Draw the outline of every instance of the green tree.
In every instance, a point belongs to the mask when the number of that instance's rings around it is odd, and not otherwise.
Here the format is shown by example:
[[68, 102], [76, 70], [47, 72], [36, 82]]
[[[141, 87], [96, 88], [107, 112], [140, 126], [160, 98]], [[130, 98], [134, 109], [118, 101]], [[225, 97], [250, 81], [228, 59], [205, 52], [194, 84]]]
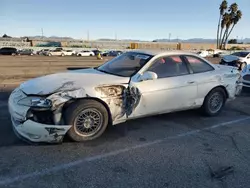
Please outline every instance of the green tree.
[[[222, 32], [223, 31], [220, 32], [220, 30], [222, 30], [222, 29], [221, 24], [221, 20], [224, 14], [227, 9], [228, 4], [226, 0], [223, 0], [222, 3], [221, 3], [219, 8], [220, 12], [219, 20], [218, 24], [217, 33], [217, 48], [219, 48], [220, 41], [221, 39]], [[220, 34], [221, 33], [220, 38], [219, 36], [219, 32]]]
[[238, 44], [237, 39], [232, 39], [228, 41], [228, 44]]
[[222, 49], [226, 36], [229, 28], [230, 28], [231, 22], [231, 17], [229, 13], [225, 13], [223, 17], [223, 18], [222, 22], [224, 27], [222, 28], [226, 27], [225, 28], [224, 32], [223, 37], [220, 41], [220, 49]]
[[242, 17], [242, 12], [239, 10], [237, 10], [236, 15], [232, 18], [233, 24], [228, 34], [227, 35], [224, 45], [225, 48], [225, 46], [227, 41], [235, 26], [239, 21]]
[[[223, 14], [221, 22], [221, 33], [219, 41], [219, 48], [224, 50], [227, 43], [229, 37], [233, 30], [235, 26], [239, 21], [242, 17], [242, 13], [239, 9], [238, 11], [238, 7], [237, 3], [232, 3], [234, 4], [231, 4], [228, 10]], [[225, 28], [224, 32], [223, 37], [222, 36], [223, 31], [224, 27]], [[221, 40], [221, 36], [222, 38]]]

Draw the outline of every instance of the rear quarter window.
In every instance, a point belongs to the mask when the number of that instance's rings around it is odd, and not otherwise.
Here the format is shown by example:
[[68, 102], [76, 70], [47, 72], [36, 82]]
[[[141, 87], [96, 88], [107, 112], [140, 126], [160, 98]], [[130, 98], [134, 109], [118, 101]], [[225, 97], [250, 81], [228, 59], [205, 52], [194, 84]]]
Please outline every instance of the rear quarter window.
[[190, 65], [192, 70], [193, 70], [193, 73], [200, 73], [204, 72], [213, 71], [214, 69], [213, 67], [206, 62], [199, 58], [194, 56], [185, 56], [185, 57], [187, 61]]

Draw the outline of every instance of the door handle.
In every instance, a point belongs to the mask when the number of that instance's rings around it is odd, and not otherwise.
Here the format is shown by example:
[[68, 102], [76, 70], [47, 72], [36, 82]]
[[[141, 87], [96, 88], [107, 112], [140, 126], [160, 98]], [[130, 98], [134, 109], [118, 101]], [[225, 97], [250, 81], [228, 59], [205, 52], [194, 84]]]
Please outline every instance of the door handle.
[[196, 82], [194, 81], [189, 81], [186, 83], [190, 84], [194, 84]]

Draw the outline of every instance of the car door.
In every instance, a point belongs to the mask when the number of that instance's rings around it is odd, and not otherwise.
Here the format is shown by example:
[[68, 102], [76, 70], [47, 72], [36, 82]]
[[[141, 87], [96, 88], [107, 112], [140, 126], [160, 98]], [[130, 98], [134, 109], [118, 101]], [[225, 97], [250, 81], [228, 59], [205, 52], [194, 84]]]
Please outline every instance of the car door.
[[61, 50], [55, 50], [54, 53], [54, 55], [58, 56], [61, 55]]
[[195, 56], [189, 55], [182, 56], [186, 61], [192, 72], [193, 79], [196, 81], [198, 89], [196, 103], [202, 105], [204, 99], [208, 92], [218, 85], [218, 80], [220, 77], [220, 76], [215, 74], [215, 70], [214, 67], [207, 62], [200, 58]]
[[195, 81], [190, 73], [188, 68], [186, 64], [180, 56], [167, 56], [155, 60], [152, 64], [147, 70], [153, 72], [157, 74], [158, 78], [154, 80], [147, 80], [141, 81], [138, 79], [138, 75], [132, 76], [129, 86], [131, 88], [137, 88], [140, 94], [140, 98], [138, 104], [130, 116], [131, 118], [143, 116], [148, 115], [159, 114], [167, 112], [189, 109], [195, 106], [195, 102], [197, 95], [197, 85]]

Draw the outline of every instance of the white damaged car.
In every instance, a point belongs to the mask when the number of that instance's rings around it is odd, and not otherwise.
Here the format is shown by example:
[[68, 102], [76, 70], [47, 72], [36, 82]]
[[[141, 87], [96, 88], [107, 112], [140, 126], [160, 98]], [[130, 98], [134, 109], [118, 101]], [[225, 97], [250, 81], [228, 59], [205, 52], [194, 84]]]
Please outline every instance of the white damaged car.
[[14, 131], [20, 137], [32, 142], [43, 142], [56, 143], [61, 142], [66, 134], [74, 141], [83, 141], [92, 140], [102, 135], [108, 125], [115, 125], [131, 119], [177, 111], [200, 108], [206, 114], [210, 116], [218, 115], [221, 111], [226, 101], [234, 99], [241, 91], [242, 87], [239, 71], [234, 67], [219, 65], [214, 65], [195, 54], [183, 52], [177, 52], [131, 51], [123, 54], [96, 68], [84, 69], [54, 74], [33, 79], [22, 84], [11, 93], [8, 104]]
[[247, 87], [250, 88], [250, 64], [246, 66], [245, 65], [244, 69], [243, 69], [241, 74], [242, 76], [243, 87]]

